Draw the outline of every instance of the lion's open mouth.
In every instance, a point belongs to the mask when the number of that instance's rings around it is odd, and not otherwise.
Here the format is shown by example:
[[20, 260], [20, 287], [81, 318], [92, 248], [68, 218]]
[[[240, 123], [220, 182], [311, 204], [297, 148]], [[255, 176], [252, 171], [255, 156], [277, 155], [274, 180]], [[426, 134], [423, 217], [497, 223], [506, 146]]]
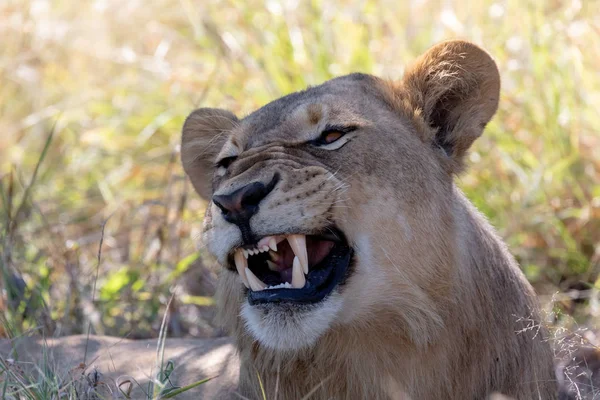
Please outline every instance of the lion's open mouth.
[[295, 234], [267, 236], [260, 239], [256, 245], [237, 248], [233, 255], [233, 261], [241, 278], [248, 290], [248, 300], [250, 304], [276, 302], [314, 303], [323, 300], [338, 285], [344, 281], [347, 276], [352, 255], [352, 251], [341, 232], [331, 229], [329, 233], [316, 235]]

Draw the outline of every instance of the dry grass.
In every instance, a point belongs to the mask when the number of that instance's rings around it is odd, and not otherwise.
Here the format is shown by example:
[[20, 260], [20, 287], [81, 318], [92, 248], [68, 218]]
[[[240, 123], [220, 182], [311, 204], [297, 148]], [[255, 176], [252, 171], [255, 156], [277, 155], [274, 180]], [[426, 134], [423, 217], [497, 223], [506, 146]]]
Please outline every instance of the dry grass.
[[[405, 64], [435, 42], [460, 36], [484, 45], [496, 58], [504, 81], [500, 110], [470, 156], [471, 170], [459, 181], [464, 191], [499, 229], [550, 310], [557, 330], [578, 325], [594, 328], [599, 315], [600, 229], [600, 74], [600, 1], [516, 0], [469, 2], [422, 0], [411, 2], [341, 1], [241, 1], [225, 0], [89, 1], [7, 0], [0, 4], [0, 168], [0, 304], [2, 320], [0, 336], [12, 337], [33, 331], [51, 335], [91, 332], [132, 337], [157, 337], [167, 301], [173, 295], [169, 335], [206, 337], [220, 333], [210, 323], [215, 267], [194, 249], [203, 205], [186, 182], [178, 161], [179, 129], [188, 112], [199, 105], [225, 107], [241, 116], [281, 95], [355, 70], [392, 78], [401, 77]], [[107, 221], [103, 260], [96, 279], [96, 253], [102, 225]]]

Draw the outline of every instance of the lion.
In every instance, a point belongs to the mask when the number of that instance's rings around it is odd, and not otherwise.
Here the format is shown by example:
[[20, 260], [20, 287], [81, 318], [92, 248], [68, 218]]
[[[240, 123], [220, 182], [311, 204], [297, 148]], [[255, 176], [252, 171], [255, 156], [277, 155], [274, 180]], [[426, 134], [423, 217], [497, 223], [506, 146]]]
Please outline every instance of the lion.
[[486, 398], [496, 391], [516, 399], [556, 399], [557, 391], [552, 355], [533, 290], [497, 233], [454, 183], [454, 177], [464, 170], [466, 154], [497, 110], [501, 80], [494, 59], [478, 46], [464, 41], [448, 41], [430, 48], [395, 82], [360, 73], [343, 76], [275, 100], [242, 119], [223, 109], [201, 108], [192, 112], [183, 125], [181, 155], [184, 169], [197, 193], [209, 201], [203, 224], [202, 242], [222, 267], [217, 292], [220, 320], [235, 338], [241, 361], [238, 393], [251, 399], [262, 398], [263, 388], [268, 398], [296, 399], [402, 399], [425, 400]]

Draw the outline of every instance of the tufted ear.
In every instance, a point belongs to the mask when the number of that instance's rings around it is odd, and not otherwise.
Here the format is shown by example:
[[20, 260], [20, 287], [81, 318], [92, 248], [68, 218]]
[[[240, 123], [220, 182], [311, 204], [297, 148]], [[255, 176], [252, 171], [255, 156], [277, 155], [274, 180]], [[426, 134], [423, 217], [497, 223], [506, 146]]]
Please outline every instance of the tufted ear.
[[499, 100], [500, 78], [496, 65], [490, 55], [476, 45], [463, 41], [456, 40], [441, 43], [433, 47], [417, 59], [413, 66], [406, 72], [402, 81], [403, 94], [417, 114], [421, 115], [430, 129], [429, 137], [425, 137], [431, 144], [442, 148], [454, 161], [455, 169], [460, 169], [464, 155], [472, 144], [482, 133], [486, 125], [496, 112]]
[[234, 114], [226, 110], [209, 108], [202, 108], [194, 111], [187, 117], [182, 129], [181, 156], [183, 167], [198, 194], [205, 199], [210, 199], [212, 195], [212, 179], [216, 157], [223, 146], [228, 137], [228, 133], [238, 124], [238, 119]]

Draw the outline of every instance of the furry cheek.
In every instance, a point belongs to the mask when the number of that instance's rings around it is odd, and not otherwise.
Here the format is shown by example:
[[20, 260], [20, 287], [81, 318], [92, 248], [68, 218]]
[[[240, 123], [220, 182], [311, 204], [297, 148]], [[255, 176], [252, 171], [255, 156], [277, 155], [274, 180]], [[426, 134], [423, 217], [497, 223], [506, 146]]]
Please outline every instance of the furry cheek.
[[207, 212], [203, 228], [202, 241], [206, 246], [207, 250], [214, 256], [222, 266], [227, 262], [227, 257], [231, 248], [241, 242], [241, 233], [235, 226], [226, 222], [221, 213], [215, 205], [211, 203], [210, 212]]

